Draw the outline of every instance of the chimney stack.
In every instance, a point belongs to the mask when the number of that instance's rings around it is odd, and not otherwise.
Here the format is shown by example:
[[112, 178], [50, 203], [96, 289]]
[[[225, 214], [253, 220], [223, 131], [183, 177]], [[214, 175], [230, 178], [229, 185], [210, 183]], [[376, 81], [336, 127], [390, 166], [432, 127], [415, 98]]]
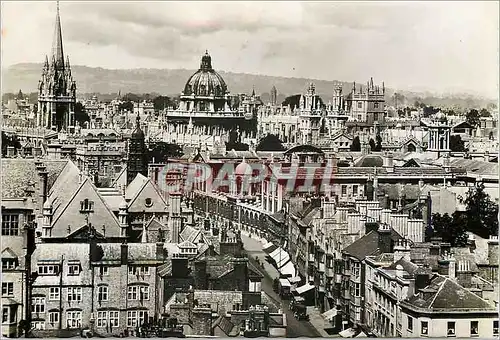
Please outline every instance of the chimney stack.
[[41, 194], [40, 195], [42, 199], [42, 207], [45, 202], [46, 202], [48, 194], [48, 173], [44, 164], [42, 163], [38, 163], [40, 164], [37, 164], [36, 168], [40, 177], [41, 190]]

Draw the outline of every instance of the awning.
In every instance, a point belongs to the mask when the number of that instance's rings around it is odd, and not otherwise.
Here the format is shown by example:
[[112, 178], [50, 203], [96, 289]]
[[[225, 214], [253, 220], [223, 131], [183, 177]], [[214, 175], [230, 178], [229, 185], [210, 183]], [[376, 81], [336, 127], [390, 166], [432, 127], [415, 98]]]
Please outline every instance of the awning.
[[315, 286], [308, 284], [310, 283], [306, 283], [306, 284], [302, 286], [297, 288], [296, 291], [299, 295], [304, 293], [316, 287], [313, 287]]
[[267, 254], [269, 255], [270, 254], [278, 248], [278, 247], [271, 242], [267, 242], [263, 247], [263, 251]]
[[345, 330], [340, 332], [339, 333], [340, 336], [346, 338], [351, 338], [355, 335], [356, 331], [353, 328], [349, 328]]
[[365, 334], [362, 330], [361, 333], [356, 336], [356, 338], [368, 337], [367, 334]]
[[282, 287], [289, 287], [291, 286], [290, 282], [286, 279], [279, 279], [279, 282]]
[[279, 258], [276, 262], [277, 268], [280, 269], [285, 266], [289, 261], [290, 263], [290, 258], [288, 257], [284, 258], [281, 258], [281, 261]]
[[338, 313], [336, 308], [333, 308], [327, 311], [322, 314], [323, 318], [328, 321], [331, 321], [337, 314]]
[[[294, 277], [296, 274], [295, 268], [292, 262], [290, 261], [278, 270], [283, 275], [288, 275], [292, 277]], [[290, 281], [288, 280], [287, 281], [290, 285]]]

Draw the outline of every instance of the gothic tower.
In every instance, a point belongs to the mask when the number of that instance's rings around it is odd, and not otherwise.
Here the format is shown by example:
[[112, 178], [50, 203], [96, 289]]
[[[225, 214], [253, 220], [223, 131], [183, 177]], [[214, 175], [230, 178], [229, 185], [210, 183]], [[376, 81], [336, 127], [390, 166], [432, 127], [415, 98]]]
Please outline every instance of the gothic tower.
[[69, 58], [64, 59], [62, 36], [59, 9], [59, 3], [57, 3], [57, 9], [52, 50], [50, 60], [46, 55], [41, 78], [38, 85], [38, 108], [36, 120], [38, 127], [50, 129], [57, 131], [65, 131], [70, 133], [74, 133], [75, 123], [75, 117], [74, 113], [76, 101], [76, 84], [72, 77]]
[[275, 86], [273, 86], [271, 90], [270, 97], [270, 102], [272, 106], [276, 106], [277, 104], [277, 90]]
[[144, 133], [141, 129], [140, 124], [140, 118], [137, 114], [136, 126], [131, 136], [129, 143], [128, 151], [127, 168], [127, 185], [131, 183], [139, 173], [147, 177], [148, 170], [148, 166], [145, 142], [145, 137]]

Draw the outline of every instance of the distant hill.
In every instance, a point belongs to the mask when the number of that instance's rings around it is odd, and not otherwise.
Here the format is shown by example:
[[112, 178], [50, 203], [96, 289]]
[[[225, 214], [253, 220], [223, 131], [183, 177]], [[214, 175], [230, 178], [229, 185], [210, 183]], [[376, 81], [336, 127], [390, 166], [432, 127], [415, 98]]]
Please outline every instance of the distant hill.
[[[106, 94], [113, 93], [156, 93], [170, 96], [179, 93], [184, 87], [187, 80], [196, 70], [176, 69], [109, 69], [72, 65], [73, 76], [77, 84], [77, 94], [98, 93]], [[267, 102], [272, 85], [276, 86], [279, 96], [278, 100], [282, 101], [286, 96], [305, 92], [309, 83], [314, 82], [318, 95], [319, 93], [326, 104], [331, 100], [334, 82], [342, 83], [344, 93], [348, 93], [352, 87], [352, 82], [332, 80], [330, 81], [300, 78], [290, 78], [218, 71], [225, 80], [231, 93], [251, 93], [253, 86], [257, 94], [261, 94], [263, 101]], [[42, 64], [31, 63], [15, 64], [3, 70], [2, 93], [17, 93], [20, 89], [25, 93], [36, 91], [42, 68]], [[405, 96], [407, 104], [412, 105], [416, 99], [432, 98], [440, 99], [441, 105], [451, 105], [460, 102], [477, 106], [477, 100], [483, 101], [483, 99], [464, 95], [457, 95], [440, 98], [434, 96], [430, 93], [418, 93], [406, 91], [398, 91], [398, 94]], [[386, 99], [389, 105], [393, 103], [394, 90], [386, 87]], [[375, 79], [377, 85], [379, 80]], [[432, 103], [428, 105], [438, 105]]]

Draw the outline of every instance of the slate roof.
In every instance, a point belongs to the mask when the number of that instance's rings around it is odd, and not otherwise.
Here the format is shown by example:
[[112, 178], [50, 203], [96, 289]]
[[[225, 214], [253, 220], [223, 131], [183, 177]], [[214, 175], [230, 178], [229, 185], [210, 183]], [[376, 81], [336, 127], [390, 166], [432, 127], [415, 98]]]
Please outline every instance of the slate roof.
[[442, 276], [435, 276], [432, 280], [430, 284], [426, 287], [426, 291], [434, 291], [434, 294], [430, 294], [425, 300], [421, 294], [416, 295], [406, 300], [408, 304], [413, 305], [417, 307], [429, 309], [443, 309], [453, 311], [453, 310], [470, 309], [495, 311], [495, 308], [486, 301], [477, 295], [469, 291], [452, 280]]
[[355, 162], [355, 167], [382, 167], [383, 165], [383, 157], [378, 155], [367, 155], [363, 156]]
[[498, 176], [498, 163], [486, 162], [481, 160], [473, 159], [464, 159], [460, 158], [456, 159], [450, 161], [450, 165], [453, 167], [460, 168], [465, 170], [469, 173], [480, 175], [485, 175]]
[[[2, 188], [1, 193], [3, 199], [14, 198], [21, 198], [26, 196], [25, 190], [31, 187], [35, 190], [31, 197], [39, 197], [41, 192], [39, 176], [35, 165], [36, 159], [8, 158], [2, 158], [0, 162], [1, 164], [1, 178]], [[48, 191], [52, 187], [56, 179], [69, 161], [67, 160], [43, 160], [43, 164], [46, 166], [46, 170], [48, 173]]]
[[[356, 258], [361, 261], [366, 257], [372, 255], [379, 255], [380, 251], [378, 247], [378, 238], [379, 236], [377, 231], [372, 230], [370, 232], [354, 242], [343, 250], [343, 252], [352, 256]], [[396, 241], [402, 238], [395, 230], [391, 228], [391, 240]]]

